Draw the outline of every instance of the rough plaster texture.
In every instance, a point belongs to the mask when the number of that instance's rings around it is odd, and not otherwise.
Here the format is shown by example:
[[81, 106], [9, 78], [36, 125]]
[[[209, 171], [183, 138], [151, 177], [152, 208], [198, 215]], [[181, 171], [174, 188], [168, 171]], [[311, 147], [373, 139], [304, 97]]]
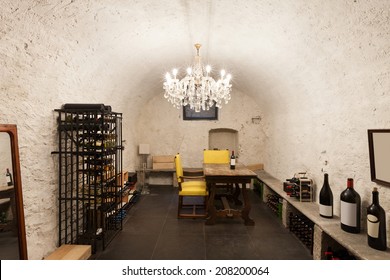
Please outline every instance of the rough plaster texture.
[[261, 162], [264, 142], [264, 135], [261, 122], [253, 122], [252, 117], [262, 116], [260, 108], [252, 98], [236, 90], [232, 94], [231, 102], [224, 106], [219, 112], [219, 117], [218, 121], [197, 120], [198, 121], [184, 121], [182, 117], [182, 110], [177, 109], [167, 102], [162, 95], [157, 95], [146, 104], [137, 121], [137, 138], [140, 143], [150, 143], [150, 148], [149, 167], [151, 164], [151, 155], [174, 155], [181, 152], [183, 159], [183, 166], [188, 167], [202, 167], [203, 157], [203, 149], [208, 149], [208, 137], [210, 129], [223, 128], [228, 128], [238, 131], [239, 146], [238, 157], [238, 162], [249, 164]]
[[[389, 128], [390, 80], [390, 2], [386, 0], [277, 1], [271, 0], [238, 1], [148, 0], [141, 1], [99, 0], [28, 0], [24, 1], [0, 0], [0, 123], [14, 123], [18, 125], [29, 259], [40, 259], [55, 248], [57, 240], [57, 158], [49, 153], [56, 149], [56, 116], [53, 110], [64, 103], [83, 102], [110, 104], [116, 112], [124, 112], [125, 168], [132, 171], [139, 163], [137, 148], [139, 143], [150, 141], [153, 153], [174, 153], [178, 151], [186, 155], [184, 163], [188, 165], [199, 165], [201, 158], [198, 151], [207, 145], [208, 129], [224, 127], [240, 131], [241, 157], [242, 162], [264, 162], [266, 171], [282, 180], [301, 170], [308, 171], [318, 185], [322, 185], [322, 170], [329, 172], [338, 214], [338, 195], [345, 187], [347, 177], [355, 178], [356, 188], [362, 196], [364, 206], [368, 204], [374, 184], [370, 183], [366, 129], [371, 128]], [[162, 99], [161, 85], [164, 73], [172, 67], [190, 63], [194, 52], [193, 43], [202, 42], [201, 56], [218, 67], [224, 67], [233, 74], [234, 93], [232, 102], [222, 109], [220, 122], [182, 122], [180, 112], [173, 108]], [[379, 186], [380, 198], [390, 220], [390, 188]], [[260, 124], [252, 125], [250, 117], [262, 115]]]

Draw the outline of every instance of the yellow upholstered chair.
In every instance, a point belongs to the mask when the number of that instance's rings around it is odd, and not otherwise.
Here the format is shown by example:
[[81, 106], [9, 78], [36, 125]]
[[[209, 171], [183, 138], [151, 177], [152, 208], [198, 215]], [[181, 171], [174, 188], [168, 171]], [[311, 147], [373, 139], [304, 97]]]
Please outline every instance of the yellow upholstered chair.
[[230, 155], [229, 150], [204, 150], [204, 157], [203, 162], [206, 164], [229, 164], [230, 162]]
[[188, 172], [184, 172], [183, 170], [180, 153], [175, 156], [175, 163], [176, 173], [178, 184], [179, 190], [178, 205], [178, 209], [177, 218], [205, 218], [207, 215], [207, 204], [208, 192], [204, 176], [197, 176], [189, 175]]
[[[205, 149], [204, 152], [203, 163], [208, 164], [230, 164], [230, 153], [228, 149], [224, 150], [209, 150]], [[225, 195], [231, 195], [233, 192], [233, 185], [231, 184], [218, 184], [217, 186], [220, 190], [222, 186], [226, 189]]]

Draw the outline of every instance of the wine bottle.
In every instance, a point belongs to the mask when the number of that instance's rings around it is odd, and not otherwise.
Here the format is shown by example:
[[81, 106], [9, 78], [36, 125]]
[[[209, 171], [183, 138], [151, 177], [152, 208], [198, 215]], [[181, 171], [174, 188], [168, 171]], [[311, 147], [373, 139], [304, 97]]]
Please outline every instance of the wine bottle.
[[230, 169], [235, 169], [236, 162], [236, 158], [234, 154], [234, 150], [233, 149], [230, 159]]
[[333, 251], [331, 247], [329, 245], [327, 249], [324, 253], [325, 255], [325, 259], [328, 260], [332, 260], [333, 258]]
[[361, 200], [360, 196], [354, 189], [354, 182], [352, 178], [347, 178], [347, 188], [341, 193], [340, 197], [341, 205], [340, 209], [341, 229], [347, 232], [354, 233], [360, 233], [360, 220]]
[[324, 175], [324, 180], [323, 185], [320, 192], [319, 199], [319, 205], [320, 203], [319, 210], [320, 216], [327, 218], [332, 218], [333, 216], [333, 194], [330, 187], [328, 179], [328, 175], [326, 172]]
[[385, 213], [384, 209], [380, 206], [379, 201], [379, 195], [378, 191], [376, 187], [374, 187], [372, 193], [372, 203], [367, 209], [367, 227], [368, 245], [373, 248], [379, 250], [386, 250], [387, 246], [386, 241], [387, 243], [386, 230], [386, 220]]
[[8, 168], [6, 170], [6, 181], [8, 186], [12, 186], [13, 184], [12, 176]]

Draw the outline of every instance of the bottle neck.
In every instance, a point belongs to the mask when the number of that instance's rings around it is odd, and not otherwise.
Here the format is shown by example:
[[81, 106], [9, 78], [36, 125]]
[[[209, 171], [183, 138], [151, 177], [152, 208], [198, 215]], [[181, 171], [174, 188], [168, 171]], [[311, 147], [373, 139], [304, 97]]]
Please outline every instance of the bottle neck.
[[324, 181], [323, 186], [329, 186], [328, 175], [326, 172], [324, 175]]
[[373, 201], [372, 199], [373, 204], [378, 205], [379, 205], [379, 193], [377, 191], [373, 191], [372, 193], [372, 197]]
[[353, 189], [354, 185], [353, 183], [353, 179], [352, 178], [348, 178], [347, 183], [347, 188]]

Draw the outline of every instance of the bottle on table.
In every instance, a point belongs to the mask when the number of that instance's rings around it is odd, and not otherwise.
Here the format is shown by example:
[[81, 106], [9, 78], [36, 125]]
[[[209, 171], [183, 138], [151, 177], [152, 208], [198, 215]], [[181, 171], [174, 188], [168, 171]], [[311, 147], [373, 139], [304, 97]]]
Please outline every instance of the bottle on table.
[[6, 170], [6, 181], [8, 186], [12, 186], [13, 184], [12, 174], [10, 172], [8, 167]]
[[230, 159], [230, 169], [235, 169], [236, 162], [236, 158], [234, 154], [234, 150], [233, 149]]
[[352, 178], [347, 178], [347, 188], [341, 193], [340, 197], [341, 205], [340, 209], [341, 229], [347, 232], [352, 233], [360, 233], [361, 227], [360, 228], [361, 204], [361, 199], [359, 193], [356, 192], [354, 188], [354, 182]]
[[333, 194], [329, 184], [328, 175], [326, 172], [324, 175], [324, 180], [323, 185], [320, 192], [319, 199], [319, 212], [320, 216], [327, 218], [333, 218]]
[[374, 186], [372, 193], [372, 204], [368, 206], [367, 211], [367, 229], [368, 245], [373, 248], [379, 250], [386, 250], [387, 246], [386, 227], [386, 218], [384, 209], [380, 206], [379, 201], [379, 196], [378, 189]]

